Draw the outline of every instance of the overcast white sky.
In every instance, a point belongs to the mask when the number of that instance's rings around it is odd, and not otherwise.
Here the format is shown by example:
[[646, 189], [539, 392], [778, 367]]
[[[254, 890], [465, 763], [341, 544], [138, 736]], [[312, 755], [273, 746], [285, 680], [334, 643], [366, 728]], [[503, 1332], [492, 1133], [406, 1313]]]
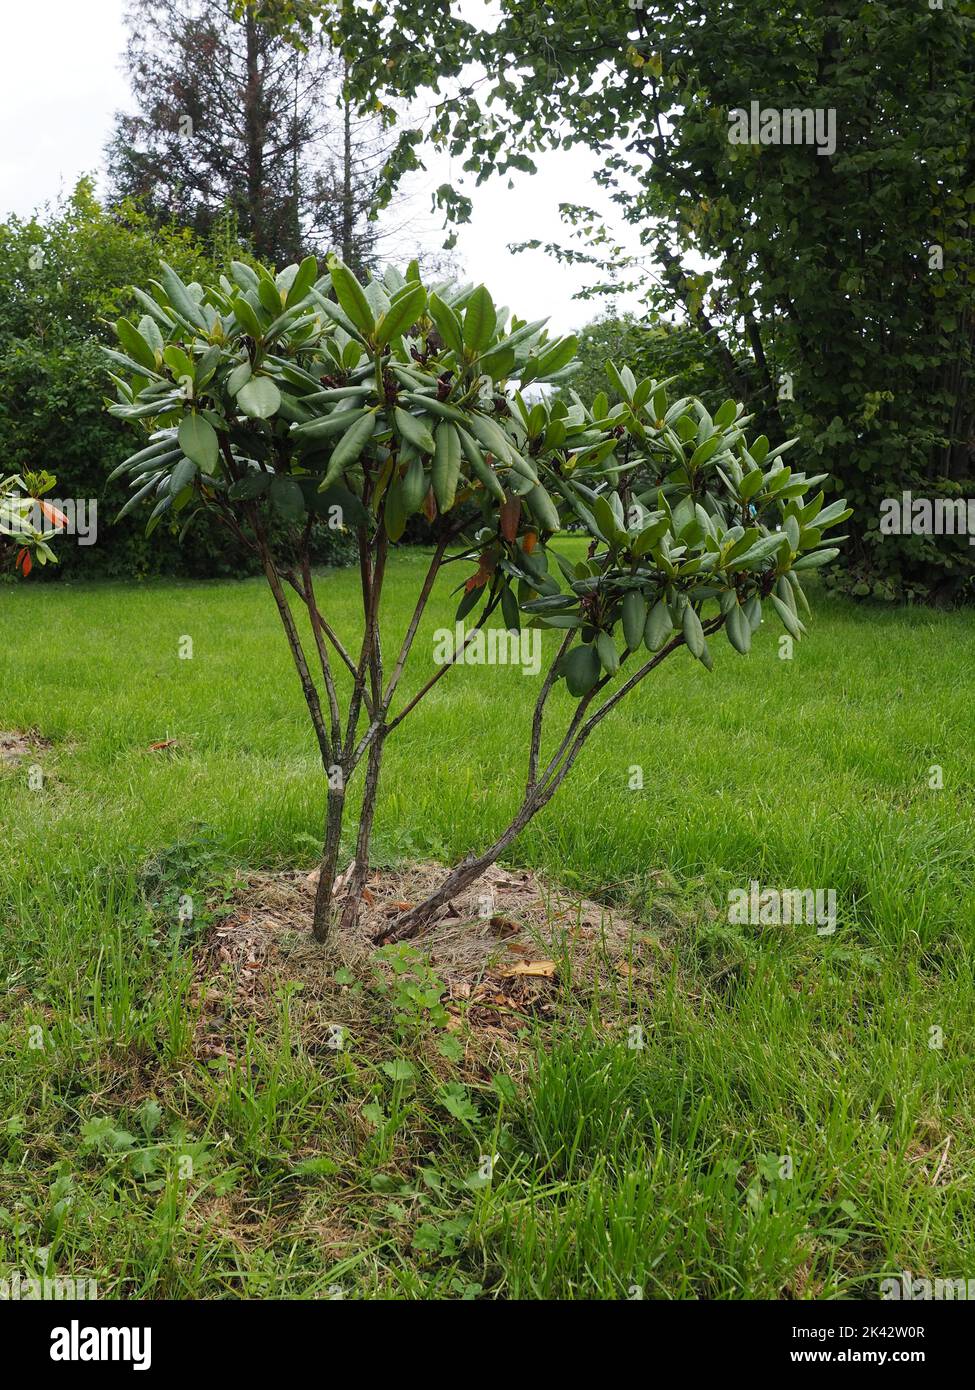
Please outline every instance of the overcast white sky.
[[[4, 56], [4, 74], [0, 89], [0, 123], [7, 136], [0, 146], [0, 216], [31, 213], [36, 207], [71, 189], [78, 177], [88, 171], [102, 177], [104, 148], [115, 111], [132, 103], [119, 63], [124, 43], [123, 0], [2, 0], [0, 7], [0, 51]], [[507, 190], [507, 179], [495, 180], [476, 191], [474, 223], [461, 231], [456, 253], [465, 272], [487, 283], [497, 298], [526, 318], [549, 316], [560, 331], [578, 327], [600, 311], [596, 302], [572, 302], [569, 295], [587, 279], [584, 272], [560, 265], [540, 251], [513, 256], [505, 249], [510, 242], [537, 237], [544, 241], [565, 239], [556, 207], [570, 189], [570, 200], [606, 205], [586, 173], [589, 166], [585, 152], [545, 154], [536, 177], [516, 176], [514, 190]], [[443, 163], [430, 173], [429, 187], [447, 177]], [[429, 205], [425, 196], [418, 208], [424, 214]], [[427, 217], [420, 218], [428, 227], [436, 225]]]

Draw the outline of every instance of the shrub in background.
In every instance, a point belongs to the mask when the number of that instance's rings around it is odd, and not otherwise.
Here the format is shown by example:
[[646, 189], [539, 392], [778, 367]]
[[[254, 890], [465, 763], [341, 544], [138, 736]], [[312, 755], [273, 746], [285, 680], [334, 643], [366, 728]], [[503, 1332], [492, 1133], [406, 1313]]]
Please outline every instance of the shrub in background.
[[[106, 577], [127, 578], [161, 574], [195, 577], [230, 576], [255, 572], [253, 557], [222, 529], [192, 536], [181, 546], [177, 532], [162, 531], [151, 546], [135, 519], [113, 528], [109, 523], [126, 499], [122, 486], [106, 485], [106, 474], [127, 456], [129, 437], [124, 427], [104, 412], [104, 361], [100, 347], [114, 339], [113, 323], [138, 305], [130, 285], [143, 283], [153, 274], [162, 254], [189, 280], [216, 275], [206, 249], [187, 232], [171, 229], [155, 230], [133, 205], [111, 215], [99, 206], [88, 180], [82, 180], [67, 201], [43, 215], [0, 223], [0, 453], [6, 469], [22, 476], [48, 469], [57, 471], [59, 497], [98, 501], [98, 542], [80, 546], [74, 537], [62, 537], [56, 573], [75, 578]], [[349, 552], [336, 537], [325, 536], [316, 559], [344, 563]]]

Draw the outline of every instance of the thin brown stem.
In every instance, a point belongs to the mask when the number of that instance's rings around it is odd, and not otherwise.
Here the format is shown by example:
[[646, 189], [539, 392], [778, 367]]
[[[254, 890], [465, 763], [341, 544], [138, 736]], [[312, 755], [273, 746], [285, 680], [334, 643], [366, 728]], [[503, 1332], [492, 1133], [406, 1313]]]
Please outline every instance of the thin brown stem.
[[341, 736], [342, 734], [340, 709], [325, 638], [314, 592], [314, 586], [307, 547], [303, 547], [301, 559], [301, 567], [308, 612], [330, 707], [332, 734], [332, 743], [336, 758], [341, 762], [342, 750]]
[[469, 630], [461, 647], [449, 660], [443, 664], [398, 714], [386, 727], [388, 733], [396, 728], [447, 672], [455, 666], [474, 638], [476, 634], [484, 625], [496, 608], [500, 600], [500, 591], [496, 587], [478, 622]]
[[[386, 944], [414, 936], [439, 909], [465, 889], [490, 867], [538, 812], [549, 802], [570, 771], [585, 744], [596, 728], [615, 706], [657, 667], [685, 642], [679, 633], [626, 681], [586, 721], [585, 714], [593, 699], [606, 683], [606, 677], [579, 703], [564, 737], [541, 777], [530, 785], [515, 816], [499, 837], [479, 855], [470, 855], [450, 873], [437, 890], [422, 903], [393, 920], [375, 939], [377, 944]], [[704, 626], [710, 635], [724, 623], [724, 617], [717, 617]]]

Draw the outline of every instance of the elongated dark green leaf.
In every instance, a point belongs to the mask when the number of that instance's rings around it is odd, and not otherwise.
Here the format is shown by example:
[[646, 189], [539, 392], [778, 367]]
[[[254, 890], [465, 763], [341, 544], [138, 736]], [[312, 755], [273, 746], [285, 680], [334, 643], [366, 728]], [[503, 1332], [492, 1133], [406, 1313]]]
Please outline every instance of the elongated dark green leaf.
[[134, 508], [158, 486], [158, 479], [154, 476], [135, 492], [125, 503], [116, 516], [116, 522], [128, 515]]
[[488, 464], [477, 443], [464, 429], [458, 428], [462, 449], [472, 473], [485, 487], [497, 501], [504, 503], [506, 499], [504, 488], [492, 467]]
[[170, 495], [174, 498], [194, 482], [198, 474], [198, 464], [192, 459], [187, 457], [177, 464], [171, 475], [169, 489]]
[[428, 426], [410, 413], [397, 406], [394, 411], [394, 419], [397, 430], [402, 437], [415, 447], [425, 453], [433, 453], [435, 448], [434, 440]]
[[800, 571], [820, 567], [835, 559], [839, 552], [838, 548], [830, 548], [825, 550], [806, 554], [798, 558], [793, 565], [793, 570]]
[[237, 296], [232, 302], [232, 308], [238, 323], [245, 332], [259, 342], [263, 338], [264, 330], [255, 310], [248, 300], [241, 296]]
[[440, 401], [437, 397], [425, 393], [415, 392], [404, 392], [402, 398], [411, 405], [428, 412], [444, 420], [448, 420], [458, 425], [465, 425], [469, 419], [468, 413], [449, 403]]
[[320, 491], [323, 491], [337, 481], [344, 470], [357, 462], [373, 435], [376, 417], [371, 411], [361, 415], [355, 412], [358, 417], [347, 429], [333, 450]]
[[545, 349], [538, 359], [536, 377], [541, 378], [547, 377], [565, 368], [575, 357], [578, 347], [578, 338], [574, 335], [563, 339]]
[[416, 456], [409, 464], [405, 475], [402, 481], [402, 500], [407, 516], [412, 515], [422, 507], [429, 485], [421, 459]]
[[454, 503], [461, 462], [461, 440], [455, 425], [449, 422], [443, 422], [437, 428], [435, 434], [435, 450], [432, 465], [432, 485], [440, 512], [444, 513], [450, 510]]
[[297, 480], [285, 474], [274, 476], [271, 482], [269, 493], [271, 504], [283, 519], [295, 523], [304, 520], [306, 510], [304, 496]]
[[307, 256], [300, 265], [287, 295], [286, 308], [293, 308], [306, 297], [318, 278], [318, 263], [315, 256]]
[[686, 644], [693, 655], [700, 660], [705, 649], [706, 644], [702, 625], [700, 619], [689, 602], [684, 608], [683, 617], [683, 633]]
[[238, 365], [230, 374], [227, 380], [227, 390], [230, 395], [236, 396], [243, 386], [251, 379], [252, 373], [251, 363], [247, 361]]
[[726, 620], [726, 631], [728, 639], [733, 648], [742, 655], [746, 655], [750, 649], [752, 632], [751, 624], [743, 609], [735, 602], [728, 613]]
[[170, 436], [164, 439], [156, 441], [134, 455], [126, 459], [109, 474], [108, 481], [112, 481], [123, 473], [133, 470], [143, 463], [157, 458], [168, 453], [173, 449], [174, 437]]
[[584, 644], [570, 650], [563, 659], [561, 665], [561, 673], [565, 678], [567, 686], [571, 694], [578, 698], [587, 695], [599, 678], [601, 666], [599, 657], [594, 645]]
[[262, 470], [250, 470], [230, 486], [227, 496], [231, 500], [253, 500], [263, 495], [267, 492], [271, 484], [273, 475]]
[[402, 536], [405, 530], [408, 514], [404, 503], [402, 481], [397, 477], [391, 484], [386, 494], [384, 512], [384, 522], [387, 533], [392, 541], [398, 541]]
[[643, 640], [647, 619], [647, 606], [642, 594], [638, 591], [632, 590], [625, 595], [622, 608], [622, 622], [624, 638], [628, 649], [632, 651], [637, 650]]
[[171, 304], [180, 316], [205, 333], [207, 329], [206, 319], [200, 308], [191, 297], [185, 285], [173, 269], [166, 262], [162, 262], [161, 283]]
[[324, 417], [295, 425], [291, 432], [302, 441], [316, 442], [343, 434], [355, 422], [369, 413], [366, 407], [357, 407], [349, 410], [336, 410]]
[[504, 463], [511, 464], [513, 453], [513, 444], [506, 432], [494, 421], [479, 413], [472, 413], [470, 420], [470, 430], [485, 447]]
[[787, 631], [796, 639], [801, 639], [803, 629], [797, 616], [788, 605], [781, 600], [777, 595], [771, 594], [770, 598], [775, 609]]
[[157, 375], [157, 367], [155, 353], [140, 332], [124, 319], [120, 319], [116, 324], [117, 335], [127, 354], [138, 362], [153, 376]]
[[501, 592], [501, 610], [505, 625], [511, 631], [520, 631], [521, 625], [519, 607], [516, 597], [508, 584]]
[[597, 632], [595, 644], [598, 656], [603, 669], [610, 675], [616, 674], [619, 669], [619, 657], [612, 636], [604, 631]]
[[366, 336], [372, 336], [376, 325], [374, 315], [361, 285], [351, 270], [340, 263], [334, 263], [330, 270], [332, 285], [341, 308], [355, 326]]
[[494, 334], [496, 322], [496, 311], [491, 297], [485, 286], [480, 286], [473, 293], [466, 309], [463, 329], [464, 345], [471, 353], [481, 353], [491, 342]]
[[258, 290], [259, 277], [251, 267], [239, 261], [232, 261], [231, 266], [231, 272], [235, 281], [245, 292]]
[[426, 306], [426, 292], [422, 285], [411, 284], [393, 299], [389, 309], [382, 315], [376, 327], [375, 338], [377, 345], [384, 346], [404, 333], [423, 313]]
[[525, 500], [532, 514], [543, 530], [554, 532], [560, 529], [560, 520], [558, 511], [550, 495], [542, 485], [538, 484], [527, 493]]
[[429, 300], [429, 312], [447, 348], [459, 357], [463, 357], [464, 341], [461, 323], [454, 310], [435, 293], [431, 293]]

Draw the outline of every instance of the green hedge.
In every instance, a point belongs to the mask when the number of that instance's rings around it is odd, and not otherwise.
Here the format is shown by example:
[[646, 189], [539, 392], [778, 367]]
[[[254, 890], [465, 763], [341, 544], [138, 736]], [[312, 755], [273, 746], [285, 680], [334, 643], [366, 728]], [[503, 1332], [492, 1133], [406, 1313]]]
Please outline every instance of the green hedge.
[[[62, 536], [57, 543], [58, 566], [34, 571], [38, 578], [144, 577], [155, 574], [199, 578], [244, 575], [256, 572], [256, 562], [231, 535], [204, 528], [197, 534], [191, 529], [181, 544], [177, 530], [159, 531], [147, 542], [144, 515], [114, 520], [128, 494], [124, 480], [105, 486], [110, 470], [139, 447], [136, 430], [106, 414], [103, 401], [111, 389], [100, 344], [113, 342], [113, 321], [136, 308], [130, 286], [157, 276], [160, 257], [168, 260], [186, 279], [213, 275], [213, 257], [250, 259], [239, 246], [205, 249], [189, 233], [175, 229], [155, 230], [133, 206], [109, 214], [94, 199], [90, 183], [84, 179], [65, 202], [28, 220], [12, 218], [0, 225], [0, 453], [6, 473], [51, 472], [58, 478], [51, 497], [96, 505], [97, 537], [93, 545], [80, 544], [80, 536]], [[323, 537], [315, 557], [319, 563], [348, 563], [352, 543], [339, 532]]]

